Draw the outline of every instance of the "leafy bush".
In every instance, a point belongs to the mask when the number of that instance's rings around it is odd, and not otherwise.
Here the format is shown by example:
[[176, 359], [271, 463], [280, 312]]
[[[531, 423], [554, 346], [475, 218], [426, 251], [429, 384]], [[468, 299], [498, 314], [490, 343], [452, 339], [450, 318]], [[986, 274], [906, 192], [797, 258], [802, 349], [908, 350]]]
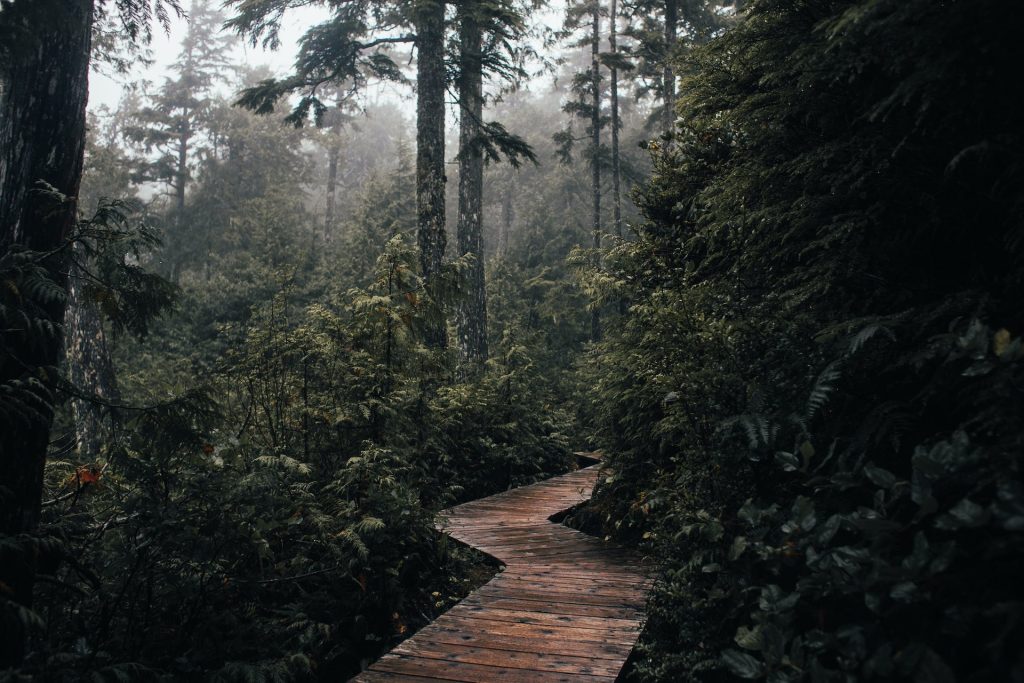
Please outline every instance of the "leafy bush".
[[[340, 299], [302, 306], [288, 283], [269, 300], [255, 305], [242, 326], [226, 335], [232, 346], [210, 364], [217, 370], [174, 398], [155, 400], [146, 408], [117, 407], [118, 426], [97, 463], [51, 458], [47, 469], [48, 497], [41, 537], [57, 560], [40, 575], [36, 614], [28, 615], [40, 631], [21, 673], [45, 680], [76, 680], [81, 677], [232, 681], [346, 678], [462, 596], [482, 558], [446, 541], [433, 528], [435, 512], [454, 501], [488, 494], [569, 468], [570, 455], [560, 431], [562, 412], [544, 409], [545, 393], [530, 390], [536, 370], [523, 347], [512, 347], [479, 377], [448, 383], [450, 358], [423, 345], [419, 330], [434, 306], [423, 297], [414, 252], [397, 236], [386, 245], [367, 290], [351, 289]], [[135, 376], [125, 384], [138, 388], [147, 378]]]
[[1000, 102], [1022, 52], [999, 3], [859, 2], [761, 0], [750, 3], [738, 27], [690, 55], [680, 103], [681, 125], [673, 142], [652, 144], [656, 174], [636, 195], [647, 217], [635, 242], [607, 252], [603, 277], [617, 296], [628, 297], [628, 314], [592, 353], [583, 384], [596, 388], [583, 415], [608, 450], [610, 469], [595, 502], [609, 533], [643, 540], [665, 563], [633, 676], [638, 680], [745, 679], [794, 680], [1012, 680], [1023, 676], [1020, 575], [1024, 560], [1020, 513], [1022, 509], [1020, 359], [1021, 237], [1021, 126]]

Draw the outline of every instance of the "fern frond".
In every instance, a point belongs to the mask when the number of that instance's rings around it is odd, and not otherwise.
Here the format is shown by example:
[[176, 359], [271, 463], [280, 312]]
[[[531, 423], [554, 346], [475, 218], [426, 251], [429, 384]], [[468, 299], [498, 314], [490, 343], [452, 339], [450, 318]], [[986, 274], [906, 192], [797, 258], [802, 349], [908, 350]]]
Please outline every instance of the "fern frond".
[[870, 340], [880, 334], [886, 337], [891, 341], [896, 341], [896, 335], [890, 327], [881, 323], [873, 323], [864, 327], [850, 338], [847, 345], [846, 356], [852, 356], [859, 352]]
[[839, 361], [833, 361], [826, 366], [817, 377], [808, 398], [806, 406], [806, 421], [810, 422], [815, 416], [827, 403], [831, 394], [835, 391], [841, 375]]

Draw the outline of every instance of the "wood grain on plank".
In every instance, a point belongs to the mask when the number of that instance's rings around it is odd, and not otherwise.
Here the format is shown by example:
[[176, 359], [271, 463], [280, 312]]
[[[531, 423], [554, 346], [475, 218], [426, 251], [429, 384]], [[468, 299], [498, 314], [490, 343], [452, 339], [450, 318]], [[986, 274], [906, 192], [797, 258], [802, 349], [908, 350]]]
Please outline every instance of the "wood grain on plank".
[[613, 682], [631, 652], [643, 624], [645, 596], [653, 579], [637, 557], [625, 550], [550, 521], [550, 517], [588, 499], [599, 474], [597, 465], [442, 511], [439, 530], [494, 557], [505, 565], [504, 571], [353, 679], [361, 683], [424, 683], [440, 681], [467, 683]]

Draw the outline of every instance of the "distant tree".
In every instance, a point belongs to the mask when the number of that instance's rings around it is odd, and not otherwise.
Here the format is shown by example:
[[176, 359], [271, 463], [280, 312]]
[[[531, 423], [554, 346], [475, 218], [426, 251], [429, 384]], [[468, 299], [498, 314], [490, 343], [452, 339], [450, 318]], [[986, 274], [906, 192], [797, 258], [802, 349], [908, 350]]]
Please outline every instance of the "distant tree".
[[[601, 79], [600, 70], [601, 10], [599, 0], [591, 0], [590, 13], [592, 26], [590, 38], [591, 43], [590, 92], [591, 97], [590, 122], [591, 144], [590, 148], [592, 180], [592, 223], [593, 247], [598, 250], [601, 246], [601, 136], [602, 121], [601, 112]], [[599, 310], [595, 306], [591, 322], [591, 336], [593, 340], [599, 339], [601, 334]]]
[[409, 245], [415, 240], [416, 224], [414, 154], [406, 144], [400, 144], [397, 151], [397, 164], [392, 168], [374, 172], [350, 198], [349, 209], [339, 221], [340, 232], [339, 239], [332, 244], [328, 279], [339, 282], [343, 289], [350, 286], [367, 287], [372, 281], [377, 259], [392, 239], [399, 237]]
[[[272, 111], [277, 101], [287, 93], [300, 92], [302, 96], [287, 119], [299, 126], [311, 116], [320, 125], [328, 108], [321, 99], [321, 89], [328, 84], [347, 83], [352, 95], [362, 89], [370, 77], [403, 82], [402, 72], [388, 54], [389, 46], [411, 42], [416, 47], [417, 136], [417, 237], [424, 288], [436, 304], [436, 313], [424, 327], [427, 346], [442, 348], [447, 346], [446, 324], [440, 304], [439, 280], [447, 242], [445, 202], [445, 93], [448, 82], [445, 60], [445, 3], [441, 0], [418, 0], [411, 4], [369, 3], [346, 0], [330, 0], [322, 3], [334, 10], [331, 19], [309, 30], [303, 38], [294, 73], [283, 79], [269, 79], [243, 93], [239, 103], [262, 114]], [[309, 4], [301, 0], [290, 0], [272, 5], [235, 2], [240, 13], [228, 23], [257, 42], [276, 47], [281, 16], [288, 7]]]
[[[345, 238], [341, 232], [349, 225], [347, 207], [360, 195], [363, 185], [386, 170], [411, 159], [399, 159], [399, 148], [406, 143], [409, 123], [404, 113], [396, 104], [362, 105], [345, 96], [347, 90], [343, 84], [334, 98], [325, 94], [324, 100], [333, 99], [334, 103], [325, 112], [321, 128], [314, 133], [307, 131], [307, 138], [316, 143], [314, 184], [324, 192], [314, 192], [318, 205], [322, 200], [324, 243], [336, 242]], [[411, 184], [410, 191], [415, 195], [415, 188]]]
[[526, 32], [522, 9], [502, 0], [466, 0], [459, 5], [457, 19], [459, 24], [457, 81], [459, 96], [460, 127], [459, 148], [459, 190], [457, 232], [458, 254], [472, 256], [466, 278], [466, 291], [457, 310], [458, 344], [464, 363], [479, 367], [488, 356], [486, 289], [484, 279], [483, 217], [484, 167], [485, 161], [499, 161], [503, 156], [516, 169], [523, 159], [536, 161], [532, 149], [521, 137], [510, 133], [501, 123], [483, 121], [484, 97], [483, 85], [485, 77], [500, 78], [513, 85], [525, 79], [526, 75], [519, 63], [522, 54], [517, 44]]
[[340, 94], [334, 106], [324, 114], [322, 142], [326, 147], [328, 159], [328, 171], [326, 181], [326, 196], [323, 240], [327, 242], [333, 239], [335, 230], [339, 164], [340, 166], [343, 141], [341, 136], [344, 124], [351, 119], [351, 115], [346, 111], [346, 101]]
[[[607, 122], [601, 111], [602, 97], [601, 54], [600, 49], [602, 8], [599, 0], [585, 0], [568, 5], [563, 33], [568, 36], [588, 26], [588, 30], [575, 46], [589, 46], [590, 59], [588, 71], [577, 73], [573, 81], [573, 89], [577, 97], [564, 105], [564, 110], [573, 117], [587, 120], [589, 124], [586, 132], [590, 142], [587, 153], [591, 174], [591, 225], [592, 245], [595, 250], [601, 247], [602, 224], [601, 207], [601, 170], [603, 153], [601, 141], [601, 130]], [[570, 123], [569, 128], [554, 135], [563, 162], [569, 162], [575, 141]], [[595, 340], [600, 338], [600, 312], [595, 308], [592, 314], [591, 335]]]
[[633, 39], [636, 68], [634, 78], [639, 84], [637, 96], [650, 96], [662, 105], [653, 110], [651, 125], [658, 125], [663, 133], [672, 133], [676, 117], [677, 82], [679, 78], [677, 64], [683, 51], [716, 35], [727, 25], [732, 15], [731, 10], [743, 4], [743, 0], [623, 0], [621, 13], [626, 19], [626, 34]]
[[664, 0], [664, 44], [662, 84], [664, 109], [664, 130], [670, 132], [674, 130], [676, 93], [676, 75], [672, 60], [672, 55], [676, 45], [678, 33], [678, 0]]
[[[226, 81], [230, 67], [229, 55], [236, 37], [219, 31], [226, 17], [207, 0], [193, 0], [189, 16], [189, 26], [176, 62], [171, 65], [172, 77], [167, 78], [148, 106], [144, 106], [137, 114], [137, 123], [126, 131], [149, 151], [156, 151], [159, 155], [152, 163], [149, 174], [152, 179], [162, 180], [172, 189], [174, 228], [171, 241], [186, 243], [184, 216], [187, 188], [192, 179], [197, 157], [203, 150], [196, 140], [209, 127], [215, 86]], [[172, 278], [181, 264], [171, 263]]]
[[[68, 301], [65, 316], [65, 363], [72, 390], [71, 406], [74, 420], [76, 446], [81, 462], [94, 462], [100, 452], [104, 438], [109, 432], [108, 410], [102, 403], [117, 403], [120, 397], [107, 334], [99, 306], [88, 294], [90, 269], [95, 268], [88, 255], [90, 245], [84, 239], [75, 243], [69, 271]], [[136, 162], [119, 146], [118, 115], [102, 109], [107, 115], [103, 118], [89, 113], [83, 176], [78, 206], [81, 217], [93, 216], [107, 200], [135, 199], [131, 170]]]
[[623, 235], [621, 187], [620, 120], [619, 83], [620, 70], [630, 70], [633, 64], [619, 51], [618, 34], [619, 15], [618, 10], [618, 0], [610, 0], [609, 13], [609, 51], [602, 56], [602, 60], [609, 69], [609, 88], [611, 152], [612, 191], [613, 199], [613, 225], [615, 233], [620, 239]]
[[[276, 269], [304, 261], [313, 248], [318, 231], [314, 218], [305, 206], [312, 177], [311, 160], [302, 147], [308, 138], [305, 132], [231, 106], [229, 102], [222, 100], [213, 103], [210, 114], [217, 119], [219, 156], [208, 156], [198, 167], [197, 179], [184, 215], [190, 230], [193, 251], [202, 251], [204, 258], [182, 259], [182, 276], [193, 282], [217, 281], [223, 294], [229, 292], [251, 302], [252, 296], [236, 289], [271, 287]], [[241, 311], [217, 313], [231, 319], [247, 311], [248, 305], [240, 304]]]

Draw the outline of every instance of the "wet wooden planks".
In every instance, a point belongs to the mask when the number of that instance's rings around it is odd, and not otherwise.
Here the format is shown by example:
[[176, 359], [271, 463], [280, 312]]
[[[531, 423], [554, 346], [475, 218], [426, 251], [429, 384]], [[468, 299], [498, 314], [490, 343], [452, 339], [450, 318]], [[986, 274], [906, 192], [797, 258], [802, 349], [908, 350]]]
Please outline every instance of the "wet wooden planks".
[[643, 621], [643, 604], [651, 578], [636, 556], [589, 536], [549, 521], [549, 517], [588, 499], [598, 476], [598, 465], [445, 510], [439, 528], [451, 536], [500, 560], [505, 566], [504, 571], [352, 680], [366, 683], [385, 682], [426, 683], [432, 681], [534, 683], [613, 682], [633, 648]]

